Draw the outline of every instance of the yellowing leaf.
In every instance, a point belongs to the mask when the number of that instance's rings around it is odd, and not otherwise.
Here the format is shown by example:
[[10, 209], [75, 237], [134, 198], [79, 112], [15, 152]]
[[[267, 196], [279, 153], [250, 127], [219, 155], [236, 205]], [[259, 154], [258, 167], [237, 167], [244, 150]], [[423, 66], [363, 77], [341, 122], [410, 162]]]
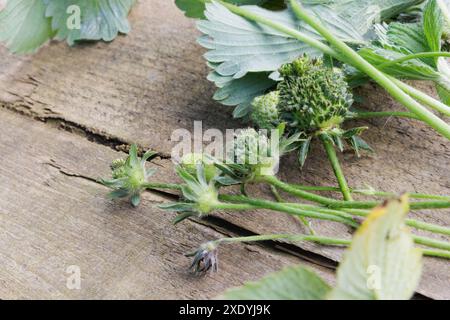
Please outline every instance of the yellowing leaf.
[[346, 253], [337, 273], [337, 286], [330, 292], [329, 299], [409, 299], [413, 294], [421, 275], [421, 250], [414, 247], [413, 240], [404, 223], [405, 217], [408, 211], [408, 197], [404, 195], [401, 199], [391, 201], [381, 207], [374, 209], [355, 235], [350, 248]]
[[279, 272], [271, 274], [256, 282], [247, 283], [244, 286], [228, 290], [219, 298], [230, 300], [318, 300], [323, 299], [330, 288], [320, 277], [307, 269], [300, 266], [286, 268]]

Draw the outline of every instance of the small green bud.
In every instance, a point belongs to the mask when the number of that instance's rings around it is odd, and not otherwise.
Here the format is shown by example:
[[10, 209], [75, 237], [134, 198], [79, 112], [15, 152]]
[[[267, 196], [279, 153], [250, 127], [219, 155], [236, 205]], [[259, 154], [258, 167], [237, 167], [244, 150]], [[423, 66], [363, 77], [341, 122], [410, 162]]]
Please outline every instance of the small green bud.
[[116, 159], [115, 161], [114, 159], [110, 166], [112, 170], [112, 178], [114, 179], [118, 179], [124, 177], [126, 174], [126, 159]]
[[120, 158], [121, 159], [117, 159], [113, 160], [110, 167], [114, 170], [124, 166], [126, 163], [126, 159]]
[[122, 198], [126, 197], [130, 198], [131, 202], [136, 207], [140, 201], [140, 195], [143, 190], [145, 190], [148, 179], [156, 170], [152, 169], [146, 170], [146, 160], [155, 155], [156, 153], [150, 151], [146, 152], [142, 158], [139, 158], [137, 154], [137, 145], [132, 145], [127, 158], [114, 160], [111, 165], [112, 173], [112, 179], [102, 179], [101, 182], [113, 190], [109, 195], [113, 198]]
[[202, 193], [198, 195], [196, 206], [197, 211], [199, 212], [201, 216], [210, 214], [214, 209], [214, 204], [215, 206], [218, 202], [218, 192], [216, 188], [212, 185], [210, 185], [208, 189], [204, 189]]
[[197, 169], [197, 163], [203, 164], [205, 176], [208, 182], [218, 175], [219, 171], [214, 164], [212, 159], [210, 159], [205, 155], [198, 153], [188, 153], [182, 157], [181, 161], [181, 165], [186, 169], [186, 171], [192, 175], [196, 175]]
[[180, 202], [161, 205], [159, 207], [166, 210], [176, 211], [181, 213], [181, 217], [177, 217], [174, 223], [178, 223], [190, 216], [196, 216], [200, 218], [209, 214], [213, 211], [219, 202], [218, 195], [219, 197], [219, 189], [215, 179], [208, 181], [206, 179], [204, 164], [198, 164], [196, 168], [196, 174], [190, 174], [184, 166], [180, 165], [176, 167], [177, 174], [185, 182], [181, 187], [182, 194], [184, 199]]
[[295, 130], [310, 134], [319, 131], [326, 131], [338, 127], [345, 119], [353, 102], [353, 97], [344, 76], [343, 72], [336, 68], [330, 68], [324, 65], [321, 59], [312, 60], [307, 57], [302, 57], [289, 64], [284, 65], [280, 70], [280, 73], [283, 78], [278, 87], [280, 97], [278, 107], [281, 120], [286, 122], [288, 126]]
[[277, 106], [279, 102], [279, 91], [273, 91], [265, 95], [261, 96], [255, 98], [252, 103], [252, 107], [251, 120], [258, 128], [263, 129], [271, 130], [277, 127], [279, 123], [279, 115]]

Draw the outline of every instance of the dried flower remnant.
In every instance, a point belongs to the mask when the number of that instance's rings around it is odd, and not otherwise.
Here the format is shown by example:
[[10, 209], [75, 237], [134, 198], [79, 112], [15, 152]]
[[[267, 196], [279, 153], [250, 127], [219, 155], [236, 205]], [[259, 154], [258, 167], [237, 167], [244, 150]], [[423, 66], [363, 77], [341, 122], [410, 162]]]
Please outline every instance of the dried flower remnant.
[[200, 275], [207, 273], [208, 271], [217, 272], [218, 268], [217, 245], [213, 242], [209, 242], [204, 244], [197, 250], [185, 256], [190, 257], [194, 257], [191, 265], [189, 269], [195, 274]]

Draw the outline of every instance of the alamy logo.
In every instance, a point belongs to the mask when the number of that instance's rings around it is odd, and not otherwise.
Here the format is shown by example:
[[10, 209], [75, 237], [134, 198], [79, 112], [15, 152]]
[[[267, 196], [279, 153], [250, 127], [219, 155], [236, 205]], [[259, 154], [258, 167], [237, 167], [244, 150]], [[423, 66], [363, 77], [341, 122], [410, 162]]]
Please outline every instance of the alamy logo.
[[229, 164], [260, 164], [264, 165], [265, 162], [278, 163], [280, 155], [279, 147], [280, 135], [279, 130], [261, 130], [257, 133], [252, 129], [226, 129], [225, 133], [222, 131], [214, 128], [203, 131], [202, 121], [194, 121], [194, 128], [193, 133], [186, 129], [180, 129], [174, 130], [171, 136], [171, 142], [175, 143], [171, 153], [171, 158], [174, 163], [178, 164], [182, 162], [183, 156], [191, 153], [208, 155], [219, 161]]
[[372, 265], [367, 268], [367, 276], [368, 274], [367, 283], [367, 288], [370, 290], [380, 290], [381, 288], [381, 268], [375, 265]]
[[66, 283], [66, 287], [70, 290], [80, 290], [81, 288], [81, 270], [79, 266], [75, 265], [72, 265], [67, 267], [66, 272], [68, 275]]
[[66, 25], [69, 30], [80, 30], [81, 28], [81, 10], [79, 6], [77, 5], [71, 5], [67, 8], [66, 12], [69, 16], [66, 21]]

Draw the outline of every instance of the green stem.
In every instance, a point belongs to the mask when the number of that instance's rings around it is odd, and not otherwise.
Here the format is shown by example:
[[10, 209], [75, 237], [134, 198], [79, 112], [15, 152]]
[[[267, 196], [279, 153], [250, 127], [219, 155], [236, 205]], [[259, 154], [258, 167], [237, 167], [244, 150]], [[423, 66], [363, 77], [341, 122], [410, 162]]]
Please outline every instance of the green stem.
[[[346, 209], [347, 212], [325, 208], [322, 208], [311, 205], [294, 203], [276, 203], [264, 200], [248, 198], [243, 196], [221, 195], [221, 200], [240, 203], [220, 203], [213, 206], [218, 210], [225, 210], [242, 211], [258, 209], [267, 209], [277, 211], [285, 212], [292, 215], [300, 217], [307, 217], [344, 223], [358, 228], [358, 225], [348, 213], [365, 217], [369, 215], [369, 211]], [[406, 219], [405, 223], [409, 226], [417, 229], [445, 235], [450, 235], [450, 228], [432, 224], [412, 219]], [[421, 237], [414, 237], [417, 243], [440, 249], [450, 250], [450, 244], [442, 241]]]
[[335, 208], [349, 208], [370, 209], [378, 205], [380, 203], [376, 202], [341, 201], [324, 197], [319, 195], [295, 188], [295, 187], [281, 181], [274, 176], [264, 176], [264, 182], [265, 182], [302, 199], [314, 202], [319, 203], [328, 207]]
[[425, 104], [437, 111], [445, 115], [450, 116], [450, 107], [440, 101], [409, 85], [397, 79], [390, 77], [391, 80], [401, 89], [412, 97]]
[[319, 136], [324, 146], [330, 162], [331, 164], [339, 185], [345, 201], [349, 201], [353, 200], [347, 183], [342, 169], [339, 162], [334, 146], [328, 137], [323, 134]]
[[349, 240], [327, 237], [325, 237], [310, 235], [302, 235], [280, 234], [271, 234], [269, 235], [259, 235], [243, 237], [228, 238], [224, 238], [213, 241], [213, 244], [233, 243], [250, 242], [264, 241], [285, 240], [293, 242], [308, 241], [324, 245], [348, 246], [352, 242]]
[[[379, 205], [380, 203], [376, 201], [344, 201], [332, 199], [325, 197], [299, 189], [289, 184], [283, 182], [274, 176], [264, 176], [262, 181], [274, 186], [281, 190], [291, 194], [302, 199], [321, 204], [330, 208], [342, 208], [365, 209], [371, 209]], [[418, 210], [425, 209], [433, 209], [450, 208], [450, 201], [446, 200], [440, 201], [432, 201], [414, 202], [410, 203], [410, 208]]]
[[[307, 241], [317, 243], [322, 245], [341, 246], [347, 247], [351, 245], [351, 240], [336, 238], [307, 235], [274, 234], [269, 235], [259, 235], [243, 237], [227, 238], [222, 238], [217, 240], [211, 241], [212, 246], [217, 246], [221, 244], [247, 243], [251, 242], [284, 240], [294, 242]], [[436, 257], [450, 259], [450, 252], [448, 251], [437, 250], [427, 249], [422, 249], [422, 253], [426, 256]]]
[[[450, 107], [444, 103], [437, 99], [399, 80], [393, 77], [388, 76], [391, 80], [393, 82], [406, 93], [416, 100], [445, 115], [450, 116]], [[411, 113], [406, 113], [398, 112], [398, 114], [394, 114], [392, 115], [411, 118], [421, 120], [421, 118], [416, 115], [412, 116]], [[354, 82], [355, 80], [365, 78], [364, 77], [356, 77], [349, 80]]]
[[289, 0], [294, 12], [299, 19], [303, 20], [320, 34], [343, 55], [347, 58], [346, 60], [351, 62], [352, 65], [372, 78], [376, 82], [390, 93], [392, 97], [393, 97], [418, 116], [421, 120], [425, 122], [445, 137], [450, 140], [450, 126], [441, 119], [425, 108], [407, 94], [392, 81], [389, 77], [365, 60], [356, 52], [341, 40], [337, 38], [326, 28], [322, 24], [319, 20], [309, 15], [296, 0]]
[[450, 251], [450, 243], [443, 241], [433, 239], [419, 236], [413, 236], [415, 243], [419, 244], [438, 249]]
[[378, 69], [382, 70], [394, 65], [402, 63], [410, 60], [426, 58], [435, 57], [450, 57], [450, 53], [448, 52], [423, 52], [419, 53], [416, 53], [407, 55], [403, 57], [383, 63], [377, 66]]
[[[311, 226], [311, 224], [309, 220], [304, 217], [301, 217], [295, 216], [309, 231], [312, 236], [313, 234], [314, 236], [315, 232]], [[270, 186], [272, 192], [277, 202], [285, 202], [281, 196], [275, 186]]]
[[355, 119], [365, 119], [383, 117], [393, 117], [391, 116], [397, 117], [401, 117], [415, 119], [420, 120], [420, 118], [416, 115], [410, 112], [401, 112], [391, 111], [371, 112], [365, 112], [359, 111], [354, 113], [354, 115], [350, 118]]
[[257, 209], [260, 207], [245, 203], [226, 203], [220, 202], [215, 204], [214, 205], [213, 207], [217, 210], [221, 210], [240, 211], [244, 211]]
[[450, 252], [446, 251], [437, 250], [423, 249], [422, 250], [423, 255], [432, 257], [436, 257], [441, 258], [450, 259]]
[[145, 183], [144, 186], [147, 189], [166, 189], [177, 190], [181, 190], [181, 186], [182, 187], [180, 184], [176, 184], [158, 183]]
[[436, 233], [445, 235], [450, 236], [450, 228], [420, 221], [412, 219], [406, 219], [405, 223], [409, 226], [420, 230], [424, 230], [429, 231], [433, 233]]
[[247, 195], [245, 183], [242, 183], [240, 186], [240, 190], [241, 194], [245, 195], [246, 197]]
[[[433, 224], [413, 219], [406, 219], [405, 221], [406, 225], [407, 225], [416, 229], [421, 230], [429, 231], [429, 232], [441, 234], [450, 236], [450, 228]], [[357, 216], [367, 217], [370, 213], [369, 211], [354, 209], [346, 209], [346, 212], [350, 213]]]
[[219, 198], [224, 201], [231, 202], [235, 203], [222, 203], [221, 206], [214, 206], [218, 209], [229, 209], [225, 206], [230, 205], [236, 205], [236, 207], [247, 205], [254, 209], [255, 208], [266, 209], [279, 212], [284, 212], [296, 216], [300, 216], [323, 220], [325, 220], [343, 223], [349, 225], [353, 227], [357, 227], [360, 225], [352, 219], [346, 218], [341, 216], [329, 214], [318, 212], [311, 210], [304, 210], [280, 203], [259, 199], [249, 198], [244, 196], [226, 195], [220, 195]]
[[[387, 192], [379, 191], [368, 189], [367, 190], [363, 189], [349, 188], [352, 193], [364, 195], [368, 196], [389, 197], [395, 197], [399, 195], [391, 192]], [[294, 187], [302, 190], [309, 191], [325, 191], [340, 192], [340, 188], [329, 186], [308, 186], [293, 184]], [[421, 193], [409, 193], [410, 198], [420, 199], [439, 200], [450, 201], [450, 196], [433, 195]]]
[[349, 219], [353, 219], [353, 215], [346, 212], [347, 211], [347, 209], [345, 209], [346, 211], [333, 209], [312, 205], [299, 203], [284, 203], [284, 204], [297, 208], [304, 210], [311, 210], [323, 213], [335, 215], [343, 217]]
[[435, 209], [439, 209], [450, 208], [450, 201], [446, 200], [448, 201], [443, 200], [445, 201], [430, 201], [414, 202], [410, 202], [410, 208], [413, 210], [420, 210]]

